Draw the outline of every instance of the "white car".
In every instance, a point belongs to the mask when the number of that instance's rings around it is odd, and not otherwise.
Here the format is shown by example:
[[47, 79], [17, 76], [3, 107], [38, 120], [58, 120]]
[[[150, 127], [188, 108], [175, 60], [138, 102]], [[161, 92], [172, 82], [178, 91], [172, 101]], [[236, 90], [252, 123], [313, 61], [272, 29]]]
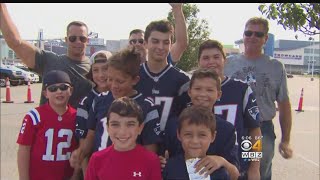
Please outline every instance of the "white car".
[[18, 67], [16, 64], [16, 68], [17, 67], [21, 69], [34, 74], [35, 75], [32, 75], [34, 80], [32, 81], [36, 83], [41, 82], [40, 80], [40, 76], [36, 73], [32, 71], [27, 67], [22, 65], [18, 65]]
[[28, 84], [29, 79], [30, 81], [30, 83], [38, 82], [39, 80], [39, 76], [34, 73], [33, 73], [29, 71], [24, 70], [12, 65], [7, 65], [7, 67], [14, 70], [21, 71], [23, 76], [24, 76], [24, 82], [25, 80], [24, 84]]

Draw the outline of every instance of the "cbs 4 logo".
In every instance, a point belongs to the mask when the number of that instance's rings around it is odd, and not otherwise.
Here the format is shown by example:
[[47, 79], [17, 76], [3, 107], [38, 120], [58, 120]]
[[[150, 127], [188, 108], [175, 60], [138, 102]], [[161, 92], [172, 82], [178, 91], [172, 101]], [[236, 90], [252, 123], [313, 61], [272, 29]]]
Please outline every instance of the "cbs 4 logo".
[[253, 146], [252, 143], [250, 140], [243, 140], [241, 143], [241, 149], [244, 151], [248, 151], [252, 150], [257, 152], [261, 152], [262, 150], [262, 143], [261, 139], [258, 139], [254, 144]]

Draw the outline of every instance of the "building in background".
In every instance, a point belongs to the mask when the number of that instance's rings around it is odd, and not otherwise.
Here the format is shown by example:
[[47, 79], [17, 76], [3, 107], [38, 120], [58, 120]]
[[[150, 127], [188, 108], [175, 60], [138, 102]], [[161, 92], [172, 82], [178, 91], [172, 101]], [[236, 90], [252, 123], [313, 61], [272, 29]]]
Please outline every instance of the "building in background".
[[[312, 70], [312, 65], [314, 70], [315, 71], [319, 71], [320, 67], [320, 58], [319, 42], [317, 42], [311, 37], [309, 41], [289, 40], [275, 40], [275, 36], [269, 32], [269, 38], [265, 45], [263, 50], [265, 54], [266, 54], [281, 61], [285, 66], [287, 72], [295, 74], [301, 74], [308, 73], [310, 74]], [[239, 52], [242, 53], [244, 52], [244, 46], [243, 39], [238, 40], [234, 43], [239, 46]]]

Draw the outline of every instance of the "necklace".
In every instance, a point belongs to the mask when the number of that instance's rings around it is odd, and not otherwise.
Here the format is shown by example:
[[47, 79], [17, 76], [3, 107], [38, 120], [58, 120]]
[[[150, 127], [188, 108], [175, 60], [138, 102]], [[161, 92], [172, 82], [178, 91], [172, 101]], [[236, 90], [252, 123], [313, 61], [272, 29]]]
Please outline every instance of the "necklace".
[[58, 121], [62, 121], [62, 116], [59, 115], [58, 117]]

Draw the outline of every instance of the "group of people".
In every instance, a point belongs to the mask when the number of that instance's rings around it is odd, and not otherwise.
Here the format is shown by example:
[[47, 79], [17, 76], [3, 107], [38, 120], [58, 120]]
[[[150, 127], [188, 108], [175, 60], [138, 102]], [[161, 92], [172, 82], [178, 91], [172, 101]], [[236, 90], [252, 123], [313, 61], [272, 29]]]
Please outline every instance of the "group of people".
[[[18, 137], [18, 167], [20, 179], [143, 179], [241, 179], [266, 180], [271, 179], [272, 166], [275, 144], [275, 134], [272, 120], [276, 113], [275, 102], [277, 102], [282, 135], [279, 147], [280, 154], [287, 159], [292, 157], [292, 150], [290, 146], [291, 110], [284, 67], [281, 62], [263, 54], [262, 49], [268, 38], [268, 20], [256, 17], [250, 18], [245, 25], [243, 36], [245, 50], [243, 54], [226, 57], [222, 44], [215, 40], [205, 40], [198, 48], [198, 68], [191, 75], [175, 67], [188, 45], [187, 29], [181, 3], [170, 3], [174, 17], [175, 28], [166, 20], [151, 21], [144, 31], [138, 28], [130, 32], [128, 47], [113, 54], [107, 51], [96, 52], [89, 58], [84, 55], [88, 39], [88, 26], [80, 21], [73, 21], [67, 27], [67, 34], [65, 41], [68, 47], [67, 55], [60, 55], [40, 49], [21, 39], [19, 33], [8, 12], [5, 4], [0, 4], [0, 28], [7, 43], [28, 67], [43, 76], [42, 93], [40, 106], [30, 110], [24, 118]], [[258, 161], [248, 161], [242, 158], [242, 150], [240, 146], [244, 137], [250, 137], [253, 145], [258, 139], [262, 140], [262, 158]]]

